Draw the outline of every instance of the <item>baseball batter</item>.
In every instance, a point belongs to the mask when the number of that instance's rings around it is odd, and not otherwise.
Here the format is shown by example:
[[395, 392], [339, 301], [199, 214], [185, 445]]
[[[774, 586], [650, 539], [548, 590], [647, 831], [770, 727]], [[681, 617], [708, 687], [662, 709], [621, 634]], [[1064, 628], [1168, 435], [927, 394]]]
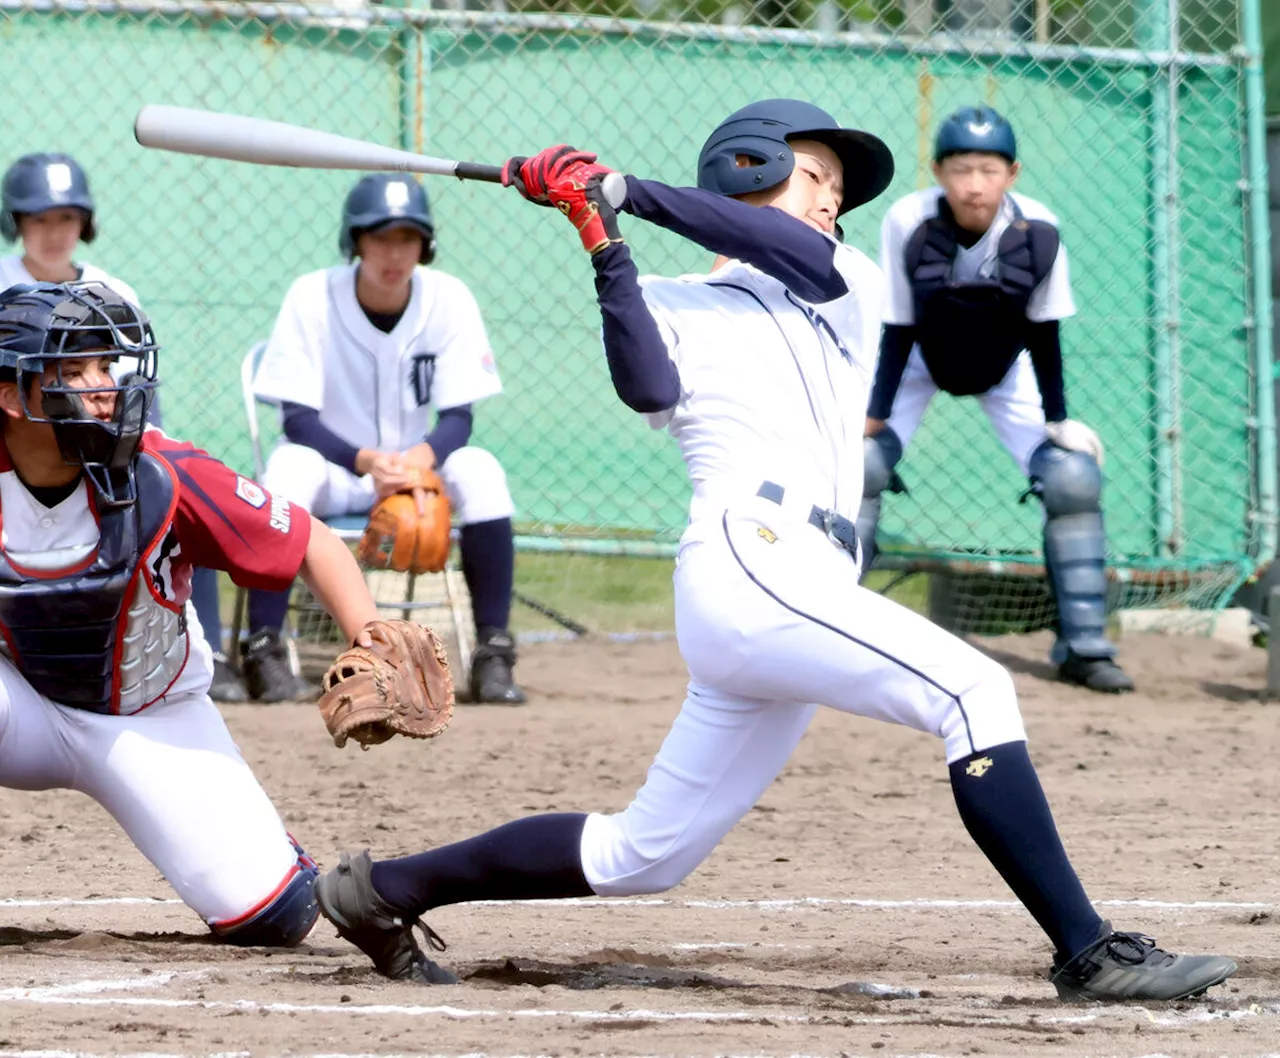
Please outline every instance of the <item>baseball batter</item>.
[[[301, 276], [287, 293], [254, 383], [257, 396], [281, 407], [285, 439], [270, 456], [263, 478], [268, 489], [323, 517], [369, 511], [376, 498], [405, 488], [414, 465], [439, 471], [458, 522], [463, 571], [471, 596], [478, 638], [470, 676], [471, 701], [518, 704], [526, 698], [513, 679], [514, 641], [508, 630], [514, 571], [512, 501], [503, 469], [492, 454], [469, 443], [475, 403], [502, 391], [495, 361], [475, 299], [463, 281], [429, 266], [437, 253], [434, 226], [425, 190], [406, 174], [374, 174], [360, 179], [345, 200], [339, 247], [351, 263]], [[287, 605], [287, 593], [258, 593], [250, 595], [250, 637], [245, 654], [245, 675], [254, 696], [267, 701], [294, 696], [278, 635]]]
[[[315, 922], [315, 865], [293, 841], [234, 744], [210, 697], [211, 656], [188, 598], [192, 564], [227, 570], [239, 584], [278, 589], [301, 573], [346, 633], [356, 639], [377, 611], [348, 548], [319, 522], [196, 448], [145, 426], [158, 349], [146, 316], [103, 283], [18, 285], [0, 294], [0, 783], [16, 790], [75, 789], [107, 808], [136, 846], [218, 935], [235, 944], [293, 945], [303, 939]], [[140, 364], [127, 379], [117, 381], [108, 373], [112, 362], [125, 351]]]
[[882, 491], [902, 489], [895, 469], [937, 391], [975, 397], [1044, 508], [1044, 556], [1058, 618], [1053, 658], [1063, 679], [1099, 692], [1121, 693], [1133, 690], [1133, 682], [1114, 661], [1115, 649], [1105, 636], [1105, 538], [1101, 505], [1103, 447], [1095, 431], [1067, 416], [1058, 322], [1075, 314], [1066, 254], [1054, 215], [1040, 203], [1011, 190], [1020, 171], [1013, 128], [989, 106], [961, 109], [942, 123], [936, 135], [934, 171], [938, 186], [910, 194], [892, 205], [882, 224], [881, 265], [888, 279], [885, 325], [866, 425], [864, 503], [858, 519], [859, 537], [869, 561], [873, 555]]
[[626, 176], [625, 212], [687, 237], [720, 256], [711, 274], [640, 280], [599, 182], [609, 170], [567, 146], [508, 162], [505, 177], [528, 198], [557, 206], [577, 227], [594, 266], [606, 357], [619, 398], [679, 442], [695, 488], [688, 528], [681, 540], [675, 575], [677, 638], [690, 673], [687, 698], [633, 802], [620, 814], [554, 814], [523, 818], [474, 838], [395, 861], [346, 855], [316, 888], [322, 912], [389, 976], [439, 982], [451, 976], [418, 950], [409, 926], [429, 908], [461, 901], [648, 894], [674, 887], [708, 855], [780, 772], [820, 704], [912, 727], [940, 738], [959, 812], [971, 836], [1053, 941], [1056, 989], [1066, 998], [1166, 998], [1200, 993], [1236, 970], [1229, 958], [1174, 956], [1137, 934], [1115, 932], [1095, 913], [1066, 855], [1032, 764], [1011, 679], [1002, 666], [910, 611], [860, 586], [854, 515], [862, 493], [862, 425], [879, 336], [883, 278], [868, 257], [832, 237], [837, 217], [883, 192], [893, 173], [892, 156], [876, 136], [840, 127], [826, 111], [796, 100], [767, 100], [733, 113], [710, 135], [698, 160], [698, 190]]
[[[22, 156], [9, 167], [0, 183], [0, 235], [8, 242], [20, 241], [22, 253], [0, 257], [0, 290], [17, 284], [85, 282], [105, 283], [133, 305], [142, 305], [132, 287], [94, 265], [73, 260], [81, 242], [92, 243], [97, 235], [96, 210], [87, 175], [72, 156], [62, 153], [34, 153]], [[216, 575], [213, 571], [197, 567], [192, 576], [192, 597], [213, 652], [214, 675], [211, 693], [215, 700], [229, 702], [247, 700], [242, 685], [222, 652]], [[136, 358], [122, 355], [112, 364], [112, 377], [119, 378], [139, 367]], [[161, 426], [159, 392], [153, 393], [148, 421]]]

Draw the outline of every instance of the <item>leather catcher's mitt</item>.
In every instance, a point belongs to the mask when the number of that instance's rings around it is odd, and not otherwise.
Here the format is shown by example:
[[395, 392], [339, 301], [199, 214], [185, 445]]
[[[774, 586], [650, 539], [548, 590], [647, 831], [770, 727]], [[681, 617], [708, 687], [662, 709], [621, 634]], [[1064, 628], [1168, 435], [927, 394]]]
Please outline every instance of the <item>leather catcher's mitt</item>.
[[382, 499], [373, 508], [358, 547], [358, 558], [365, 567], [418, 574], [443, 571], [449, 555], [451, 516], [450, 504], [442, 482], [437, 473], [431, 470], [417, 470], [418, 481], [409, 491], [393, 494]]
[[398, 734], [416, 738], [430, 738], [442, 733], [451, 719], [454, 703], [454, 691], [445, 648], [434, 630], [410, 621], [370, 621], [365, 627], [372, 640], [372, 647], [354, 646], [340, 653], [325, 675], [319, 708], [336, 745], [341, 748], [350, 737], [365, 747], [381, 743]]

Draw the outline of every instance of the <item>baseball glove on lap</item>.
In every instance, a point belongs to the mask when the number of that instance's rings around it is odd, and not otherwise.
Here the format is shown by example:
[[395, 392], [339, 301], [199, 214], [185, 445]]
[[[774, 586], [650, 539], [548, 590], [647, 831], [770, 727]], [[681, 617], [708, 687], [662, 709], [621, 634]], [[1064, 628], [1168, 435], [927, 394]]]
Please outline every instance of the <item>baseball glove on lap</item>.
[[384, 497], [373, 508], [358, 547], [358, 558], [365, 567], [418, 574], [441, 572], [449, 556], [451, 513], [449, 501], [442, 482], [435, 470], [418, 470], [418, 483], [409, 490]]
[[371, 647], [353, 646], [340, 654], [325, 674], [319, 708], [336, 745], [341, 748], [350, 737], [365, 747], [385, 742], [398, 733], [413, 738], [432, 738], [445, 730], [453, 713], [454, 693], [445, 648], [434, 630], [410, 621], [371, 621], [364, 627], [372, 641]]

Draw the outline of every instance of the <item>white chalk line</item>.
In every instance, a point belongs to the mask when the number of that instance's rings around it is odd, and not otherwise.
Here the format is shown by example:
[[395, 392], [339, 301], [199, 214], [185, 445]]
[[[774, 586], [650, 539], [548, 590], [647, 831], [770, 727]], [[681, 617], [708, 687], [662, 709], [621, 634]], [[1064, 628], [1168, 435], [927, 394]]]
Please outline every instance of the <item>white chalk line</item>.
[[[599, 907], [680, 908], [711, 910], [755, 909], [760, 910], [782, 910], [821, 907], [844, 907], [877, 910], [965, 910], [1024, 911], [1023, 905], [1014, 900], [968, 899], [958, 898], [886, 899], [810, 897], [726, 900], [614, 897], [589, 897], [558, 900], [510, 900], [478, 901], [468, 905], [494, 907], [515, 905], [595, 908]], [[1262, 901], [1229, 901], [1219, 900], [1171, 901], [1147, 899], [1105, 899], [1093, 901], [1095, 907], [1131, 908], [1155, 911], [1248, 911], [1276, 909], [1280, 905]], [[26, 908], [117, 905], [182, 905], [177, 898], [61, 898], [0, 898], [0, 908]]]

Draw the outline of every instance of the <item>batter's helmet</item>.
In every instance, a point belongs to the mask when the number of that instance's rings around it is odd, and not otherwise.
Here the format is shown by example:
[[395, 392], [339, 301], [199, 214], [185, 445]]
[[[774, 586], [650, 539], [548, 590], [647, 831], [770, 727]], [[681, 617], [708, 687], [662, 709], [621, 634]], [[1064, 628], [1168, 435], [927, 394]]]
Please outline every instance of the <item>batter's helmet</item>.
[[434, 230], [427, 193], [420, 183], [406, 174], [375, 173], [362, 177], [349, 193], [344, 204], [340, 241], [341, 252], [350, 261], [356, 254], [358, 237], [361, 233], [378, 230], [394, 225], [408, 224], [419, 230], [423, 237], [421, 264], [430, 264], [436, 253]]
[[962, 108], [951, 115], [940, 125], [936, 136], [934, 156], [938, 163], [951, 154], [974, 152], [989, 153], [1003, 156], [1011, 163], [1016, 161], [1016, 140], [1011, 124], [990, 106]]
[[[787, 141], [794, 139], [810, 139], [826, 144], [838, 155], [843, 167], [844, 194], [838, 216], [875, 198], [887, 187], [895, 171], [891, 151], [878, 137], [862, 131], [842, 128], [831, 115], [811, 103], [790, 99], [772, 99], [753, 103], [731, 114], [710, 134], [698, 157], [697, 186], [728, 197], [768, 189], [785, 181], [794, 169], [794, 155]], [[737, 157], [743, 154], [759, 164], [740, 168]]]
[[11, 243], [18, 238], [18, 215], [35, 214], [58, 208], [70, 207], [81, 210], [85, 216], [82, 228], [82, 240], [92, 242], [96, 235], [93, 201], [85, 172], [71, 156], [60, 153], [37, 153], [23, 156], [13, 163], [3, 177], [0, 211], [0, 234]]
[[[157, 345], [146, 314], [102, 283], [16, 285], [0, 294], [0, 368], [13, 373], [27, 419], [52, 425], [62, 456], [68, 463], [82, 466], [97, 492], [100, 504], [125, 507], [136, 500], [133, 466], [155, 387]], [[139, 368], [121, 381], [91, 389], [74, 385], [63, 377], [63, 362], [95, 355], [137, 357]], [[104, 422], [89, 412], [82, 398], [89, 393], [112, 393], [116, 397], [112, 420]], [[43, 415], [35, 415], [28, 402], [29, 380], [41, 378]]]

